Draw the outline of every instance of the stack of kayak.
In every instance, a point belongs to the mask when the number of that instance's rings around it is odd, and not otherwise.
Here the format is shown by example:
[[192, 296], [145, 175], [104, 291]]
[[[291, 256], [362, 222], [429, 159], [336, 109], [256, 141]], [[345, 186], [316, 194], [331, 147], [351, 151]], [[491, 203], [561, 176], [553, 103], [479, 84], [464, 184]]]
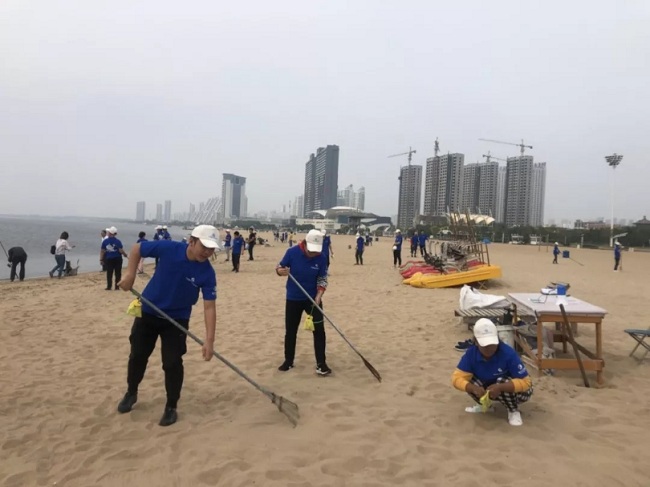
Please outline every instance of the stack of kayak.
[[500, 278], [502, 274], [500, 266], [492, 265], [488, 265], [477, 258], [469, 259], [463, 263], [462, 268], [454, 264], [447, 264], [440, 267], [434, 267], [423, 261], [409, 261], [400, 267], [400, 272], [403, 278], [403, 284], [407, 284], [419, 288], [440, 288], [458, 286], [475, 282], [485, 281], [491, 279]]

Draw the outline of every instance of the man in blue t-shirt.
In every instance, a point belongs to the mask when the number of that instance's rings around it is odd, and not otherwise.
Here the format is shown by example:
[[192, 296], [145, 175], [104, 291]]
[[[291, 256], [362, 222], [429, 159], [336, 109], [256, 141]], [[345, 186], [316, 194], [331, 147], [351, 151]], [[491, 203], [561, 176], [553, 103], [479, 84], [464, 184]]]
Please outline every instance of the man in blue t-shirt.
[[553, 254], [554, 258], [552, 263], [554, 264], [558, 264], [558, 257], [560, 253], [559, 244], [558, 242], [555, 242], [553, 250]]
[[116, 237], [117, 233], [117, 228], [113, 226], [106, 229], [107, 234], [107, 238], [102, 241], [100, 255], [100, 263], [102, 267], [106, 267], [107, 273], [107, 286], [104, 290], [111, 290], [113, 274], [115, 274], [115, 285], [114, 289], [118, 291], [118, 284], [121, 279], [121, 273], [123, 262], [122, 256], [129, 258], [123, 249], [123, 243]]
[[[319, 230], [313, 229], [308, 232], [305, 240], [287, 250], [284, 256], [276, 268], [276, 273], [280, 276], [292, 275], [308, 295], [322, 308], [322, 297], [327, 287], [327, 265], [322, 250], [323, 235]], [[287, 371], [293, 368], [294, 362], [297, 332], [299, 327], [303, 311], [312, 316], [314, 327], [313, 335], [317, 374], [325, 376], [331, 374], [332, 370], [327, 366], [325, 353], [326, 345], [326, 338], [322, 313], [296, 284], [292, 279], [288, 279], [286, 286], [284, 362], [277, 370]]]
[[363, 265], [364, 240], [360, 233], [356, 233], [356, 238], [355, 259], [356, 261], [354, 265]]
[[231, 243], [232, 239], [232, 237], [230, 233], [230, 229], [225, 229], [226, 234], [224, 238], [224, 249], [226, 253], [226, 258], [225, 262], [228, 262], [230, 259], [230, 255], [232, 247]]
[[465, 408], [466, 412], [475, 413], [484, 411], [480, 400], [487, 394], [491, 400], [504, 404], [508, 411], [508, 421], [511, 426], [518, 426], [523, 424], [519, 410], [519, 405], [529, 400], [533, 392], [532, 381], [524, 365], [515, 350], [505, 343], [499, 341], [497, 328], [493, 322], [486, 318], [481, 318], [475, 323], [473, 331], [476, 345], [469, 347], [460, 361], [452, 376], [452, 384], [456, 389], [468, 393], [478, 405]]
[[393, 249], [394, 265], [394, 269], [399, 263], [400, 267], [402, 265], [401, 254], [401, 250], [403, 239], [401, 232], [398, 228], [396, 231]]
[[411, 257], [417, 257], [418, 237], [418, 233], [416, 230], [410, 240], [410, 251]]
[[427, 236], [425, 231], [421, 231], [418, 237], [418, 241], [420, 249], [421, 256], [423, 257], [427, 255], [426, 244], [426, 243], [429, 239], [429, 237]]
[[[141, 257], [160, 257], [159, 265], [141, 295], [184, 327], [188, 329], [192, 307], [198, 300], [201, 291], [204, 303], [204, 317], [206, 333], [202, 350], [203, 359], [208, 361], [212, 358], [216, 324], [216, 276], [209, 259], [219, 245], [218, 231], [211, 225], [198, 225], [192, 232], [188, 243], [163, 240], [135, 244], [131, 251], [131, 257], [125, 277], [117, 284], [125, 291], [131, 290], [135, 279], [137, 264]], [[161, 339], [161, 351], [167, 397], [164, 412], [159, 424], [166, 427], [177, 421], [176, 411], [184, 377], [183, 356], [186, 351], [186, 335], [144, 302], [142, 306], [142, 317], [135, 317], [129, 340], [131, 344], [127, 377], [128, 390], [118, 405], [118, 413], [129, 413], [137, 400], [138, 387], [143, 378], [149, 357], [154, 350], [158, 335]]]
[[322, 232], [323, 234], [323, 244], [321, 253], [325, 256], [328, 269], [330, 265], [330, 255], [333, 259], [333, 248], [331, 242], [330, 236], [327, 234], [327, 230], [324, 229]]
[[240, 268], [240, 260], [241, 256], [244, 251], [245, 247], [245, 242], [244, 238], [239, 231], [234, 231], [234, 238], [232, 242], [232, 262], [233, 268], [231, 272], [235, 272], [238, 273]]
[[619, 265], [621, 265], [621, 271], [622, 269], [622, 265], [620, 264], [621, 258], [621, 244], [618, 242], [616, 242], [614, 248], [614, 255], [615, 261], [614, 272], [618, 272]]

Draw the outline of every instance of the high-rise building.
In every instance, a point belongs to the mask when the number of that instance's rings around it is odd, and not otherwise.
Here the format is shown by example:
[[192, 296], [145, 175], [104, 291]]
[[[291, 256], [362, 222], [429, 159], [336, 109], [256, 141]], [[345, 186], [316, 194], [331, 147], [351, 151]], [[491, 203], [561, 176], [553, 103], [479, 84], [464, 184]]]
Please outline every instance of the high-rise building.
[[236, 219], [247, 217], [247, 198], [245, 192], [246, 178], [232, 174], [223, 173], [222, 192], [222, 200], [223, 204], [222, 209], [224, 222]]
[[135, 221], [138, 222], [144, 222], [146, 218], [145, 217], [145, 206], [146, 206], [144, 201], [138, 201], [136, 205], [136, 217]]
[[461, 193], [462, 196], [461, 203], [458, 209], [462, 214], [469, 212], [470, 214], [477, 213], [479, 195], [480, 173], [480, 164], [478, 163], [464, 165], [463, 172], [463, 181]]
[[172, 203], [171, 200], [166, 200], [164, 203], [164, 208], [163, 221], [167, 223], [171, 221], [171, 207]]
[[401, 167], [399, 181], [399, 194], [397, 227], [405, 230], [414, 226], [420, 211], [420, 203], [422, 180], [422, 165], [410, 165]]
[[311, 154], [310, 158], [306, 164], [305, 173], [305, 181], [304, 206], [306, 215], [314, 210], [327, 209], [337, 206], [339, 147], [336, 145], [329, 145], [317, 149], [316, 155]]
[[293, 214], [298, 218], [304, 218], [304, 197], [303, 195], [299, 195], [295, 198], [294, 203]]
[[505, 223], [508, 227], [521, 226], [526, 226], [530, 224], [531, 208], [531, 193], [533, 166], [533, 156], [508, 157], [507, 162], [505, 192]]
[[464, 155], [459, 153], [454, 153], [432, 157], [427, 159], [424, 200], [424, 215], [443, 216], [449, 211], [459, 211], [461, 208], [464, 160]]
[[194, 204], [190, 202], [189, 209], [188, 219], [192, 221], [195, 220], [196, 212], [196, 208]]
[[485, 215], [490, 215], [496, 219], [497, 209], [497, 196], [498, 188], [499, 166], [498, 161], [491, 161], [480, 164], [478, 190], [477, 213]]
[[352, 206], [357, 209], [361, 211], [365, 211], [365, 187], [360, 187], [358, 191], [354, 193], [354, 202]]
[[499, 166], [498, 169], [497, 181], [496, 198], [496, 210], [493, 216], [499, 224], [505, 222], [505, 198], [506, 176], [507, 168], [504, 166]]
[[530, 225], [539, 227], [544, 225], [545, 186], [546, 174], [546, 163], [533, 163], [531, 187], [530, 195], [531, 199], [530, 208]]
[[162, 204], [158, 203], [156, 206], [156, 222], [160, 222], [164, 221], [162, 219], [163, 215]]

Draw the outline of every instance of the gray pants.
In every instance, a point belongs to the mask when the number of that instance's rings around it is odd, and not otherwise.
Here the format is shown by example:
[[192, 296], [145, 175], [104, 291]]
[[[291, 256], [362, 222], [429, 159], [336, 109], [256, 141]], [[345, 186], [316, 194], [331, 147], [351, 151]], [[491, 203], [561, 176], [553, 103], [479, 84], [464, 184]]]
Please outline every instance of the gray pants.
[[224, 247], [224, 250], [226, 254], [226, 260], [224, 261], [228, 262], [230, 260], [230, 256], [232, 247], [228, 246], [230, 247]]

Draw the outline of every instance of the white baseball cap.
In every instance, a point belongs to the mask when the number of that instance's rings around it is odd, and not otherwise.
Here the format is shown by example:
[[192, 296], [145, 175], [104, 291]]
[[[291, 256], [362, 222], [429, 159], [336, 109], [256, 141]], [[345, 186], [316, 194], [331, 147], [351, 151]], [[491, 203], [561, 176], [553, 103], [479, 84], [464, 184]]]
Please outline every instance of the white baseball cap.
[[161, 225], [157, 225], [155, 228], [155, 230], [161, 230], [163, 227]]
[[200, 225], [192, 229], [191, 236], [199, 239], [202, 244], [207, 248], [218, 249], [220, 248], [219, 243], [219, 233], [217, 229], [213, 226], [209, 225]]
[[557, 242], [555, 242], [555, 245], [559, 245], [559, 243]]
[[490, 319], [482, 318], [475, 323], [473, 330], [476, 340], [480, 346], [497, 345], [499, 342], [498, 334], [496, 326]]
[[106, 229], [107, 234], [108, 233], [113, 234], [117, 234], [117, 228], [114, 226], [112, 226]]
[[307, 233], [306, 238], [306, 244], [308, 252], [316, 252], [320, 253], [322, 251], [323, 239], [323, 234], [319, 230], [313, 229]]
[[401, 233], [401, 230], [400, 229], [396, 229], [396, 233]]

